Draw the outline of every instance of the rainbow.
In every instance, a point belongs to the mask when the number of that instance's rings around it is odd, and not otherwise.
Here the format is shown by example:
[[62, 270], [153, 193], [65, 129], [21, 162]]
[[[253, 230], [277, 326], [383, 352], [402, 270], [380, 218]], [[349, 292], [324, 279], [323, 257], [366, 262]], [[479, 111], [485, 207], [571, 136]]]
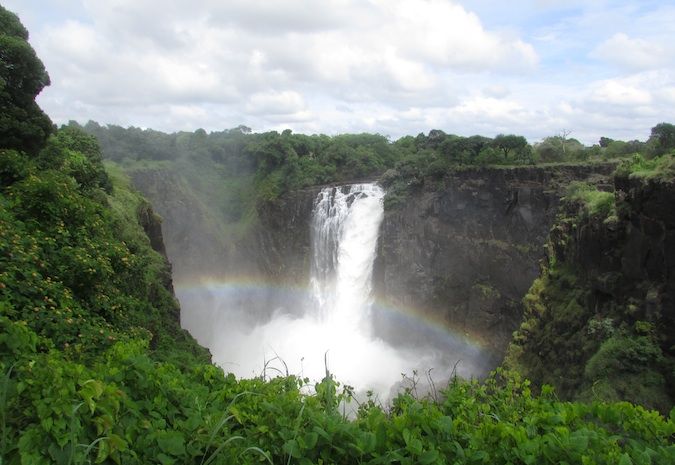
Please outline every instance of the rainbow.
[[[434, 342], [436, 346], [450, 350], [460, 350], [465, 356], [486, 360], [483, 372], [493, 368], [496, 357], [484, 339], [477, 335], [463, 331], [450, 325], [440, 317], [415, 307], [392, 302], [382, 297], [376, 297], [371, 308], [373, 316], [387, 322], [392, 326], [404, 329], [405, 333], [422, 340]], [[274, 299], [289, 302], [306, 302], [310, 294], [309, 286], [299, 286], [295, 283], [281, 282], [273, 282], [260, 276], [250, 275], [242, 275], [234, 277], [205, 277], [177, 282], [175, 286], [177, 295], [183, 304], [193, 298], [206, 294], [219, 298], [226, 296], [241, 296], [240, 301], [250, 298], [254, 299], [263, 296], [274, 296]]]

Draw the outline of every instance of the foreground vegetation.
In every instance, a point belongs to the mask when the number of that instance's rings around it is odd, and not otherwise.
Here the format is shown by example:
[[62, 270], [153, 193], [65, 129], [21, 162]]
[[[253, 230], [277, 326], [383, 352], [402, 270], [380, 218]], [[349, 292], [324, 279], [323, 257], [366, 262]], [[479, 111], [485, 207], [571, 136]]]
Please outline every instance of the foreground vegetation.
[[[153, 249], [138, 220], [152, 215], [146, 203], [132, 191], [122, 174], [108, 175], [104, 169], [96, 140], [74, 127], [52, 128], [32, 100], [42, 86], [33, 86], [29, 100], [7, 85], [0, 95], [7, 132], [0, 134], [0, 464], [63, 464], [108, 463], [124, 464], [355, 463], [387, 464], [500, 463], [669, 464], [675, 462], [675, 410], [667, 417], [628, 403], [571, 403], [558, 401], [549, 387], [536, 396], [516, 373], [498, 371], [485, 382], [455, 380], [432, 399], [417, 399], [412, 392], [403, 392], [384, 407], [374, 398], [360, 404], [353, 419], [346, 418], [342, 407], [351, 399], [350, 388], [337, 384], [329, 374], [317, 384], [291, 376], [268, 379], [237, 380], [208, 362], [208, 355], [178, 326], [178, 307], [172, 296], [166, 261]], [[2, 83], [24, 81], [43, 68], [26, 42], [27, 33], [16, 17], [0, 7], [0, 42], [23, 52], [18, 55], [2, 54]], [[49, 80], [40, 74], [42, 85]]]

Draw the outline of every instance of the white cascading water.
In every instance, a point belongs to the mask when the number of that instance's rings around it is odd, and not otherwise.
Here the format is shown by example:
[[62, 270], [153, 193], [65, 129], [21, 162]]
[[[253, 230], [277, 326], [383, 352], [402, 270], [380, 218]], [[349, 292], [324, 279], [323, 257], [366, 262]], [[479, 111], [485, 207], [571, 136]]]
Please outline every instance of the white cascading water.
[[237, 291], [219, 298], [215, 293], [206, 300], [194, 300], [192, 305], [184, 308], [212, 308], [212, 315], [206, 319], [212, 336], [208, 342], [214, 362], [241, 377], [278, 375], [288, 373], [318, 381], [324, 377], [327, 368], [340, 382], [351, 385], [358, 391], [371, 390], [386, 399], [395, 385], [401, 381], [401, 373], [434, 368], [439, 380], [446, 378], [458, 359], [469, 360], [470, 371], [480, 360], [480, 354], [472, 354], [456, 343], [425, 347], [406, 346], [399, 341], [393, 346], [374, 335], [377, 329], [372, 329], [372, 275], [380, 226], [383, 216], [383, 190], [375, 184], [355, 184], [322, 189], [315, 201], [311, 226], [312, 258], [309, 295], [302, 313], [279, 307], [272, 311], [269, 320], [252, 325], [246, 323], [247, 304], [236, 304], [239, 295]]
[[325, 188], [320, 192], [314, 207], [312, 221], [312, 266], [310, 282], [313, 300], [313, 312], [320, 320], [334, 328], [336, 332], [345, 335], [357, 333], [367, 337], [370, 333], [370, 316], [372, 272], [380, 226], [383, 216], [383, 204], [384, 191], [375, 184], [354, 184], [354, 185]]
[[403, 355], [381, 340], [370, 335], [371, 282], [380, 224], [383, 217], [383, 190], [373, 183], [324, 188], [316, 198], [311, 226], [312, 248], [312, 260], [309, 297], [302, 317], [279, 308], [268, 322], [249, 328], [237, 329], [237, 321], [231, 320], [231, 326], [212, 342], [210, 346], [215, 363], [240, 376], [260, 375], [267, 361], [267, 376], [286, 371], [317, 381], [324, 377], [326, 368], [340, 381], [364, 390], [371, 389], [383, 395], [399, 380], [402, 372], [409, 372], [417, 360]]

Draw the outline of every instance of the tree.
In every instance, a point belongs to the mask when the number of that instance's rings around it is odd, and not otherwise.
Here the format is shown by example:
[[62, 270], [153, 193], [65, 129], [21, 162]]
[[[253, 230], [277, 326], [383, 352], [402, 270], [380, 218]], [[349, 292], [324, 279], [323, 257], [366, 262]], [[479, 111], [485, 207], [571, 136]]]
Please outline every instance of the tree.
[[604, 136], [600, 138], [599, 143], [600, 147], [605, 148], [609, 146], [609, 144], [613, 142], [614, 140], [610, 138]]
[[513, 153], [519, 153], [526, 149], [528, 145], [527, 140], [522, 136], [500, 134], [494, 138], [492, 145], [502, 152], [505, 161], [509, 160], [509, 155]]
[[17, 16], [0, 6], [0, 148], [16, 149], [35, 155], [45, 144], [47, 138], [53, 129], [51, 120], [37, 105], [35, 98], [50, 81], [43, 64], [37, 57], [33, 49], [28, 42], [28, 33], [19, 20]]
[[571, 133], [573, 131], [566, 129], [562, 129], [559, 135], [561, 142], [563, 155], [566, 159], [567, 155], [566, 146], [567, 138]]
[[657, 125], [651, 129], [651, 134], [649, 140], [650, 145], [653, 147], [653, 151], [655, 156], [661, 155], [671, 150], [675, 149], [675, 125], [663, 122]]
[[440, 147], [441, 152], [452, 162], [461, 163], [473, 163], [484, 148], [489, 146], [492, 140], [486, 137], [481, 136], [459, 137], [461, 136], [448, 135]]

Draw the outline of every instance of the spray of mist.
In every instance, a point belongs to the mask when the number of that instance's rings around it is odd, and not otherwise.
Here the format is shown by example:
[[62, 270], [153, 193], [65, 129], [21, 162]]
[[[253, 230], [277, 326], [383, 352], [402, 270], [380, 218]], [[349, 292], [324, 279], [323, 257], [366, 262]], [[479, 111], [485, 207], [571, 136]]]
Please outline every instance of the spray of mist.
[[339, 380], [361, 390], [372, 390], [386, 398], [405, 373], [410, 374], [415, 370], [421, 373], [433, 368], [439, 378], [447, 378], [460, 357], [465, 359], [464, 374], [478, 374], [481, 356], [454, 342], [452, 347], [443, 347], [444, 341], [420, 345], [406, 345], [383, 340], [373, 335], [371, 282], [380, 224], [383, 216], [383, 190], [374, 183], [324, 188], [316, 199], [312, 221], [312, 268], [308, 294], [292, 301], [303, 306], [301, 313], [284, 307], [284, 295], [273, 296], [264, 301], [272, 310], [270, 318], [264, 322], [251, 316], [251, 309], [260, 306], [258, 293], [254, 290], [205, 288], [199, 293], [179, 293], [183, 309], [183, 324], [199, 341], [210, 349], [215, 363], [241, 377], [258, 376], [265, 370], [267, 375], [292, 373], [316, 381], [324, 377], [327, 368]]

